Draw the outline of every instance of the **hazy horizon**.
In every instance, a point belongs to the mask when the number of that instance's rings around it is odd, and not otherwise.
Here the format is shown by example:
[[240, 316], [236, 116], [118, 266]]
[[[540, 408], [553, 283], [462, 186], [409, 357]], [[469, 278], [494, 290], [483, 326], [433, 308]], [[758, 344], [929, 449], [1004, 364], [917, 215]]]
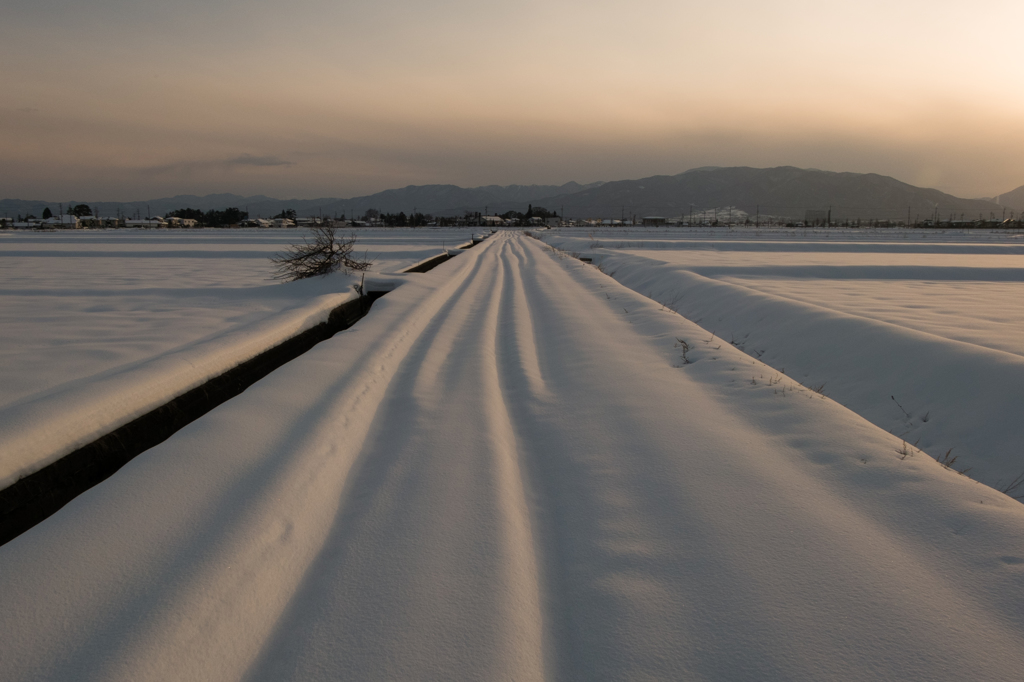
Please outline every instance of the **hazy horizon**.
[[[309, 197], [283, 196], [274, 196], [262, 193], [232, 192], [216, 192], [212, 191], [188, 193], [178, 192], [161, 196], [154, 195], [135, 198], [112, 200], [94, 200], [88, 197], [71, 196], [54, 199], [45, 197], [16, 197], [0, 196], [0, 200], [35, 201], [50, 205], [64, 204], [69, 206], [82, 201], [99, 204], [139, 204], [151, 201], [165, 201], [179, 197], [196, 197], [200, 199], [228, 195], [242, 199], [253, 199], [262, 198], [280, 202], [325, 200], [330, 201], [348, 201], [388, 191], [401, 191], [408, 187], [453, 186], [455, 183], [431, 183], [422, 185], [407, 185], [399, 187], [389, 187], [369, 194], [346, 196], [329, 196], [325, 195]], [[506, 185], [489, 185], [457, 186], [463, 189], [484, 189], [488, 187], [517, 187], [538, 186], [558, 188], [574, 182], [569, 180], [562, 183], [510, 183]], [[719, 169], [742, 168], [742, 167], [709, 166], [690, 168], [680, 172], [645, 176], [646, 178], [657, 177], [672, 177], [707, 169]], [[640, 176], [627, 178], [610, 178], [594, 183], [601, 184], [636, 181], [646, 179]], [[958, 197], [962, 199], [994, 199], [994, 197]], [[809, 171], [821, 171], [824, 169], [804, 168]], [[842, 173], [849, 171], [823, 171]], [[766, 167], [757, 170], [772, 170]], [[577, 185], [586, 186], [585, 182]], [[550, 195], [543, 195], [542, 200]], [[935, 189], [925, 187], [921, 189]]]
[[0, 110], [0, 192], [5, 198], [131, 201], [185, 194], [230, 193], [300, 199], [359, 196], [408, 185], [560, 184], [670, 175], [701, 166], [798, 167], [885, 175], [966, 198], [995, 196], [1024, 184], [1024, 94], [1013, 87], [1020, 57], [1004, 28], [1024, 18], [1024, 6], [1003, 0], [839, 4], [789, 0], [768, 4], [737, 0], [707, 6], [663, 0], [540, 3], [523, 0], [495, 6], [452, 0], [427, 5], [399, 0], [337, 4], [319, 0], [201, 3], [196, 0], [156, 3], [98, 0], [87, 5], [60, 0], [11, 0], [0, 29], [4, 95]]

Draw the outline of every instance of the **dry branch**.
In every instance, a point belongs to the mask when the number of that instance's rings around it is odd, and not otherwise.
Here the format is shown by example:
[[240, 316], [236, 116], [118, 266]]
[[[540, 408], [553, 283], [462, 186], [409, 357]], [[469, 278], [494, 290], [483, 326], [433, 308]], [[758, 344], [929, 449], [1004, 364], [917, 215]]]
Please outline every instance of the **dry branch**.
[[314, 226], [310, 228], [311, 235], [303, 238], [303, 243], [290, 246], [285, 252], [271, 258], [277, 269], [276, 279], [291, 281], [328, 274], [340, 270], [346, 272], [368, 270], [372, 263], [368, 260], [358, 260], [352, 256], [356, 242], [356, 236], [352, 235], [348, 240], [338, 238], [334, 227], [322, 226]]

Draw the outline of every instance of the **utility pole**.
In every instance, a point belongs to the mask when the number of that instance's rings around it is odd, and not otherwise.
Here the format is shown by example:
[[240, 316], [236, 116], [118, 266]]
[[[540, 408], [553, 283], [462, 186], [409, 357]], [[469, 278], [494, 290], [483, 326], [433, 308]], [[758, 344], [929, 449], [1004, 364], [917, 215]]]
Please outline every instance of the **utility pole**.
[[758, 203], [756, 210], [756, 212], [755, 227], [759, 227], [759, 205]]

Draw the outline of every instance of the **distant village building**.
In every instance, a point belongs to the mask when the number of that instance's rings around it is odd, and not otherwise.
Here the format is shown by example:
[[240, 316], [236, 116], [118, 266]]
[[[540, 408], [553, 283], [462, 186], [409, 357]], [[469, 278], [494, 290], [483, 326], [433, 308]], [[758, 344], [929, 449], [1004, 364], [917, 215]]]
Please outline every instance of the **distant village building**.
[[274, 227], [281, 228], [288, 228], [296, 226], [295, 222], [289, 219], [285, 218], [278, 218], [273, 220]]
[[150, 218], [146, 219], [125, 220], [125, 226], [129, 228], [160, 228], [167, 227], [168, 223], [162, 218]]
[[250, 218], [242, 221], [239, 223], [239, 227], [269, 228], [274, 227], [274, 222], [273, 220], [258, 218], [254, 219]]
[[501, 226], [506, 224], [505, 220], [499, 216], [488, 216], [486, 215], [481, 217], [482, 224], [486, 226]]
[[51, 227], [67, 229], [78, 229], [81, 227], [79, 217], [72, 215], [57, 215], [42, 221], [42, 226], [47, 227]]
[[177, 217], [169, 217], [164, 219], [168, 227], [189, 228], [197, 227], [198, 221], [194, 219]]
[[667, 220], [665, 217], [659, 216], [647, 216], [642, 218], [642, 224], [645, 226], [662, 226], [666, 224]]

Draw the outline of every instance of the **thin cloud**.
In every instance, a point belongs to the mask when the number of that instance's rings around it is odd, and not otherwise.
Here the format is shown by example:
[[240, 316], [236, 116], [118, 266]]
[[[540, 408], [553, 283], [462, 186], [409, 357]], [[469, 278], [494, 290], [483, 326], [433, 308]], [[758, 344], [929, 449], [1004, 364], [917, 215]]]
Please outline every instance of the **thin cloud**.
[[237, 157], [227, 159], [187, 161], [147, 167], [140, 169], [141, 173], [149, 175], [165, 175], [169, 174], [188, 175], [210, 170], [225, 170], [240, 167], [272, 167], [293, 166], [297, 163], [274, 156], [255, 156], [248, 154], [243, 154]]
[[248, 154], [244, 154], [240, 156], [226, 161], [226, 165], [244, 165], [264, 167], [295, 165], [295, 162], [285, 160], [272, 156], [253, 156]]

